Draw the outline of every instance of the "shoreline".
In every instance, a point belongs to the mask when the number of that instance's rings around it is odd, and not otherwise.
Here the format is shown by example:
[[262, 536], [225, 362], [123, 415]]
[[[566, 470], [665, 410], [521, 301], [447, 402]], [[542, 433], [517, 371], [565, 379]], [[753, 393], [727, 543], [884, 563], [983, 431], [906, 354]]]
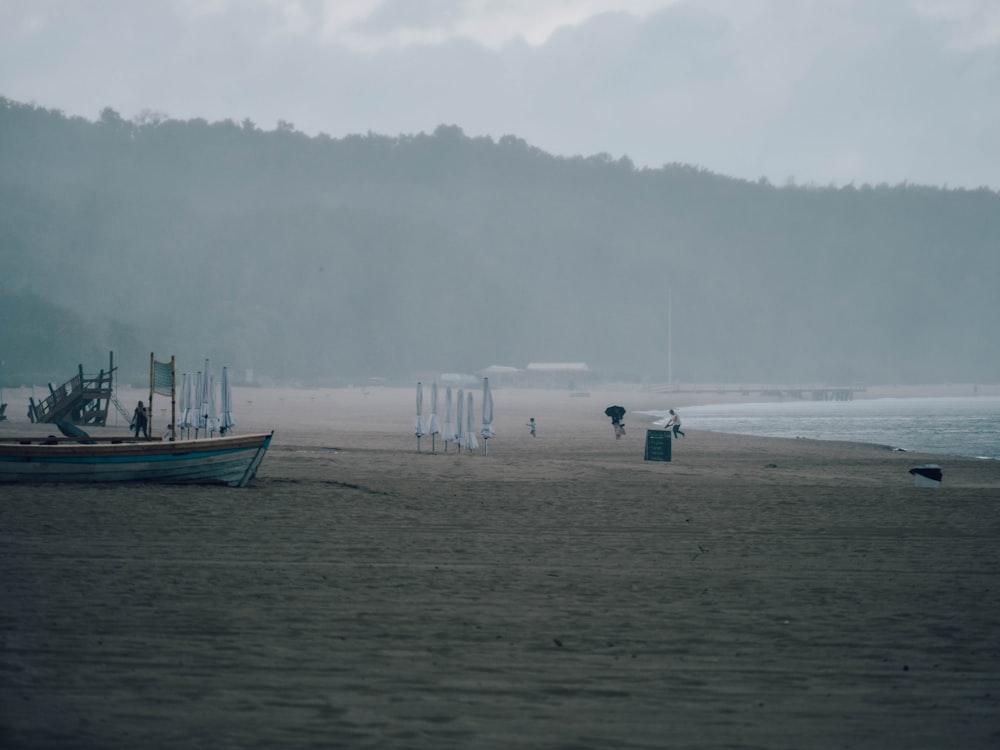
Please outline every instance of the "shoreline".
[[[415, 415], [415, 383], [413, 388], [387, 386], [327, 388], [323, 387], [279, 387], [233, 386], [234, 411], [237, 421], [236, 432], [258, 432], [290, 428], [293, 433], [305, 426], [314, 437], [324, 424], [334, 436], [358, 430], [379, 429], [394, 437], [411, 432]], [[734, 404], [811, 402], [811, 398], [780, 399], [736, 393], [713, 393], [711, 399], [703, 398], [708, 391], [661, 392], [638, 386], [616, 386], [577, 393], [562, 389], [537, 389], [490, 385], [497, 407], [498, 424], [508, 435], [521, 433], [521, 424], [509, 423], [511, 408], [524, 412], [524, 423], [531, 416], [544, 415], [544, 422], [571, 420], [573, 424], [590, 427], [608, 421], [603, 412], [605, 406], [617, 402], [627, 406], [626, 425], [638, 423], [653, 429], [661, 419], [647, 412]], [[926, 386], [880, 386], [867, 388], [856, 400], [939, 398], [1000, 397], [1000, 385], [946, 384]], [[31, 424], [26, 415], [31, 388], [4, 389], [8, 420], [0, 422], [0, 436], [42, 436], [56, 432], [53, 424]], [[169, 397], [155, 395], [153, 405], [153, 434], [161, 434], [170, 420]], [[128, 421], [111, 406], [106, 427], [89, 427], [96, 436], [128, 432]], [[138, 400], [148, 401], [148, 389], [118, 388], [115, 394], [126, 410]], [[916, 452], [866, 441], [845, 441], [876, 445], [905, 454], [937, 455], [942, 459], [971, 457]], [[718, 432], [749, 438], [785, 439], [797, 442], [800, 438]], [[440, 387], [439, 421], [443, 424], [445, 388]], [[430, 388], [424, 387], [424, 414], [430, 414]], [[481, 386], [471, 388], [478, 411], [480, 407]], [[367, 417], [368, 405], [378, 404]], [[824, 439], [819, 442], [845, 442]], [[476, 417], [477, 436], [480, 419]]]
[[[360, 449], [363, 459], [374, 455], [408, 461], [411, 453], [444, 453], [444, 439], [425, 435], [418, 442], [412, 430], [415, 419], [415, 388], [273, 389], [233, 387], [235, 434], [276, 431], [273, 442], [259, 475], [266, 476], [273, 457], [285, 450], [302, 451], [330, 450], [347, 454]], [[625, 405], [627, 434], [620, 442], [611, 439], [620, 468], [651, 465], [642, 460], [645, 429], [657, 429], [657, 418], [645, 412], [656, 407], [668, 409], [661, 395], [635, 391], [595, 391], [585, 398], [571, 396], [568, 392], [535, 389], [493, 388], [496, 435], [489, 444], [491, 459], [510, 460], [532, 475], [542, 475], [550, 459], [530, 450], [533, 446], [560, 453], [578, 451], [583, 456], [603, 453], [612, 428], [603, 408], [616, 402]], [[689, 424], [684, 429], [692, 435], [675, 442], [675, 451], [684, 446], [701, 445], [774, 455], [776, 461], [790, 456], [794, 461], [816, 460], [825, 467], [829, 460], [817, 456], [825, 451], [835, 456], [844, 450], [869, 452], [883, 459], [902, 476], [916, 462], [961, 466], [963, 473], [993, 477], [990, 468], [1000, 466], [1000, 462], [970, 457], [900, 449], [884, 443], [795, 437], [778, 437], [709, 431]], [[56, 432], [52, 424], [31, 424], [26, 417], [0, 422], [0, 436], [42, 436]], [[160, 435], [170, 420], [169, 399], [154, 397], [151, 434]], [[128, 434], [128, 425], [120, 415], [111, 414], [108, 427], [88, 427], [95, 436]], [[119, 391], [118, 398], [126, 406], [147, 394], [138, 391]], [[528, 418], [536, 417], [538, 439], [528, 437]], [[440, 391], [439, 423], [445, 423], [444, 390]], [[430, 397], [425, 387], [424, 416], [429, 415]], [[480, 407], [481, 389], [473, 389], [477, 411]], [[481, 449], [478, 412], [473, 425]], [[693, 406], [675, 399], [670, 405], [683, 409]], [[976, 463], [985, 465], [982, 472], [970, 470]], [[1000, 485], [1000, 476], [989, 480]], [[450, 452], [458, 453], [452, 442]]]
[[[692, 405], [683, 409], [684, 422], [702, 429], [754, 436], [873, 442], [904, 452], [934, 453], [946, 457], [960, 456], [984, 460], [1000, 460], [1000, 443], [995, 427], [991, 430], [988, 425], [1000, 423], [1000, 396], [987, 395], [903, 396], [892, 395], [846, 401], [795, 399], [718, 404]], [[647, 412], [658, 427], [666, 421], [666, 409]]]

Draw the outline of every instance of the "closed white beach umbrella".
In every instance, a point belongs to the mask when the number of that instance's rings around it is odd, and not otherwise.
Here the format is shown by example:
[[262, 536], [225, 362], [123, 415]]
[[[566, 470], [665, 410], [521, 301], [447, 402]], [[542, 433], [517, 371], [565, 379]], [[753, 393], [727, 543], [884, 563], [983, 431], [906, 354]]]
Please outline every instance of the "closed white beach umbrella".
[[467, 401], [466, 418], [467, 422], [464, 434], [464, 447], [470, 452], [478, 449], [478, 442], [476, 438], [474, 424], [475, 420], [473, 395], [470, 391], [467, 395]]
[[452, 405], [453, 395], [451, 386], [446, 386], [446, 396], [445, 419], [442, 430], [445, 443], [445, 451], [447, 454], [448, 443], [456, 438], [455, 433], [456, 429], [453, 419]]
[[224, 435], [231, 431], [236, 425], [232, 410], [232, 392], [228, 368], [224, 366], [222, 374], [222, 379], [221, 406], [222, 410], [220, 422], [220, 432]]
[[198, 397], [199, 411], [198, 425], [200, 429], [204, 431], [204, 434], [207, 438], [209, 426], [208, 424], [209, 412], [210, 384], [209, 369], [209, 361], [206, 357], [204, 369], [201, 377], [200, 392]]
[[483, 439], [483, 451], [484, 455], [488, 454], [488, 440], [495, 435], [492, 428], [493, 416], [493, 401], [490, 389], [488, 378], [483, 378], [483, 385], [482, 408], [482, 425], [480, 434]]
[[220, 424], [217, 393], [218, 389], [214, 373], [210, 373], [208, 379], [209, 386], [208, 409], [206, 420], [206, 425], [210, 434], [213, 434], [219, 430]]
[[438, 385], [435, 381], [431, 387], [431, 410], [425, 426], [425, 433], [432, 435], [432, 453], [435, 449], [436, 435], [440, 433], [438, 411], [439, 413], [438, 394]]
[[417, 450], [420, 451], [420, 437], [424, 434], [422, 413], [423, 411], [423, 392], [422, 383], [418, 381], [416, 388], [416, 417], [414, 429], [414, 433], [417, 438]]
[[197, 439], [199, 430], [202, 430], [203, 424], [202, 397], [203, 399], [205, 375], [200, 371], [196, 373], [194, 393], [192, 403], [192, 414], [191, 425], [195, 430], [195, 438]]
[[455, 440], [460, 454], [462, 445], [463, 440], [464, 426], [463, 416], [464, 412], [464, 393], [463, 389], [459, 389], [457, 395], [457, 417], [455, 435]]
[[188, 373], [182, 373], [180, 388], [178, 389], [177, 422], [174, 426], [174, 433], [178, 438], [182, 438], [182, 431], [185, 425], [186, 411], [187, 410], [188, 398], [187, 388], [189, 379]]
[[189, 373], [184, 375], [184, 387], [186, 394], [186, 402], [181, 422], [181, 426], [187, 431], [187, 437], [190, 437], [190, 433], [191, 429], [196, 427], [195, 406], [195, 375]]

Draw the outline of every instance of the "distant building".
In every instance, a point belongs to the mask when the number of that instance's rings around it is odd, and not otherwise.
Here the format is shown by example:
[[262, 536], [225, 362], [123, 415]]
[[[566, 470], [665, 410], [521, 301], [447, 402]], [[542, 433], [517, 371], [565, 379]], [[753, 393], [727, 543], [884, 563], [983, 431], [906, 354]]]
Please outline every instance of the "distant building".
[[477, 372], [477, 375], [481, 378], [489, 378], [492, 384], [497, 385], [518, 385], [521, 380], [521, 375], [523, 371], [516, 367], [511, 366], [492, 365]]
[[590, 369], [586, 363], [578, 362], [534, 362], [528, 364], [522, 375], [522, 384], [537, 387], [544, 387], [577, 389], [583, 387], [590, 379]]
[[443, 373], [440, 377], [441, 383], [447, 386], [464, 387], [482, 382], [475, 376], [470, 374], [460, 373]]

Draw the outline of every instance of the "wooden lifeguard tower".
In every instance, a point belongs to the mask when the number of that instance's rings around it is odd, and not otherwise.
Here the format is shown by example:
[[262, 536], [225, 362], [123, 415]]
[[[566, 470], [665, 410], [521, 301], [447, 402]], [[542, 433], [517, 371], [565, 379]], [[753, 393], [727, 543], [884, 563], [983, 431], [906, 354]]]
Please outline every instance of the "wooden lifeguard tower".
[[109, 355], [109, 370], [102, 370], [96, 375], [85, 375], [82, 364], [78, 366], [78, 374], [57, 388], [48, 383], [50, 395], [36, 403], [34, 398], [29, 398], [28, 416], [32, 423], [52, 423], [63, 421], [78, 425], [90, 425], [105, 426], [110, 405], [113, 399], [113, 375], [116, 368], [113, 363], [113, 351]]

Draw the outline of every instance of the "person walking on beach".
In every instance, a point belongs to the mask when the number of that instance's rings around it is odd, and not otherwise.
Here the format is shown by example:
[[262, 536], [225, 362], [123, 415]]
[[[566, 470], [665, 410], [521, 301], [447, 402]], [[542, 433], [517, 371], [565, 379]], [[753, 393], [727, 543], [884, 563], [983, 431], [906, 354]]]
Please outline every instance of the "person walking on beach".
[[685, 433], [680, 430], [681, 422], [679, 415], [672, 409], [669, 410], [670, 417], [665, 426], [668, 431], [672, 428], [674, 438], [683, 437]]
[[141, 430], [145, 438], [149, 438], [148, 421], [148, 410], [140, 399], [134, 412], [132, 422], [132, 428], [137, 439]]
[[532, 437], [536, 437], [536, 423], [534, 417], [531, 417], [527, 425], [530, 430], [530, 434]]
[[620, 440], [625, 433], [625, 426], [622, 420], [626, 411], [624, 407], [617, 405], [608, 407], [605, 411], [606, 416], [610, 417], [615, 434], [616, 440]]

